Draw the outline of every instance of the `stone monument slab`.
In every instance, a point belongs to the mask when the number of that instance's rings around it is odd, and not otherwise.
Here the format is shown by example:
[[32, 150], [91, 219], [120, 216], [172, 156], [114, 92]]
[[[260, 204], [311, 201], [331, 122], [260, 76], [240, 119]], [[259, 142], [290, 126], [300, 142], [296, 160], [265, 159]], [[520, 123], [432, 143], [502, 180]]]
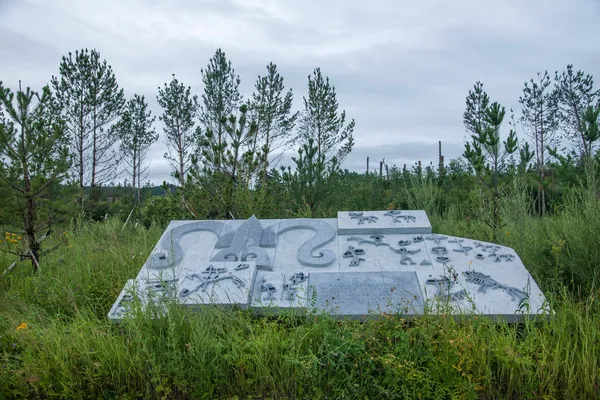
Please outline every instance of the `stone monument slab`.
[[256, 263], [252, 261], [240, 262], [210, 262], [207, 267], [191, 268], [183, 271], [177, 285], [177, 299], [181, 304], [196, 306], [210, 304], [226, 306], [236, 305], [242, 308], [248, 308], [250, 303], [250, 297], [256, 274]]
[[254, 216], [246, 220], [172, 221], [147, 259], [136, 278], [128, 281], [107, 316], [116, 323], [125, 318], [138, 297], [143, 310], [157, 300], [173, 301], [183, 306], [200, 306], [211, 304], [227, 307], [235, 305], [258, 313], [297, 310], [307, 311], [315, 305], [318, 312], [330, 312], [351, 317], [364, 317], [377, 312], [399, 312], [406, 315], [416, 315], [428, 312], [472, 314], [516, 320], [525, 314], [534, 315], [547, 312], [545, 297], [514, 250], [500, 245], [433, 233], [426, 213], [421, 210], [338, 212], [338, 219], [258, 219]]
[[274, 312], [293, 309], [304, 310], [308, 307], [308, 274], [300, 272], [289, 274], [273, 272], [259, 271], [257, 274], [256, 282], [253, 289], [251, 304], [252, 309], [258, 312]]

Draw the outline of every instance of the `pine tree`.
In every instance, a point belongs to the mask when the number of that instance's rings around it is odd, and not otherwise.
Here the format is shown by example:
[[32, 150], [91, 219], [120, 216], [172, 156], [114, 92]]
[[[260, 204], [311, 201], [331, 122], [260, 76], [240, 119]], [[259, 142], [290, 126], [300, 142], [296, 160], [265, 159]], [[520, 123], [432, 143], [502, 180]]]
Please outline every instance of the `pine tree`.
[[558, 70], [555, 74], [556, 90], [560, 112], [559, 116], [561, 124], [566, 133], [567, 138], [580, 150], [580, 156], [582, 160], [589, 160], [593, 152], [593, 142], [589, 141], [585, 133], [585, 125], [582, 119], [584, 114], [589, 107], [594, 107], [600, 96], [600, 91], [594, 89], [594, 77], [581, 71], [573, 71], [573, 65], [567, 65], [566, 70], [559, 75]]
[[257, 139], [260, 141], [263, 158], [261, 161], [262, 165], [261, 178], [263, 184], [267, 182], [267, 171], [269, 167], [269, 156], [275, 151], [280, 149], [284, 150], [289, 143], [292, 130], [294, 129], [299, 112], [292, 113], [293, 93], [291, 88], [284, 93], [285, 87], [282, 77], [277, 70], [277, 66], [271, 62], [267, 67], [267, 75], [263, 77], [259, 76], [255, 86], [256, 91], [253, 93], [251, 107], [256, 116], [258, 129]]
[[556, 139], [555, 135], [558, 127], [558, 117], [557, 119], [558, 106], [556, 92], [551, 89], [551, 80], [546, 70], [544, 73], [538, 73], [536, 80], [532, 79], [524, 84], [523, 95], [518, 99], [522, 107], [522, 112], [520, 120], [525, 132], [533, 141], [535, 146], [533, 151], [536, 157], [535, 165], [538, 172], [538, 209], [542, 216], [546, 214], [546, 188], [548, 184], [546, 181], [546, 166], [549, 155], [549, 149], [555, 146]]
[[121, 141], [120, 149], [124, 157], [125, 162], [129, 165], [132, 179], [132, 184], [137, 200], [137, 204], [141, 203], [140, 193], [141, 181], [146, 178], [147, 165], [145, 165], [145, 161], [149, 147], [159, 139], [153, 126], [156, 117], [149, 110], [144, 96], [135, 94], [127, 103], [120, 120], [111, 129]]
[[6, 241], [16, 242], [21, 236], [25, 239], [22, 245], [11, 246], [7, 247], [9, 253], [18, 256], [20, 260], [28, 259], [32, 262], [33, 272], [37, 272], [40, 266], [40, 258], [59, 247], [61, 241], [53, 247], [42, 251], [42, 242], [49, 237], [52, 227], [59, 222], [64, 214], [64, 207], [69, 204], [61, 194], [68, 187], [60, 184], [67, 178], [69, 166], [68, 142], [64, 126], [53, 112], [52, 98], [49, 87], [44, 87], [40, 95], [29, 88], [23, 91], [20, 87], [16, 93], [2, 86], [0, 81], [0, 103], [7, 112], [0, 122], [0, 165], [0, 180], [4, 183], [3, 206], [7, 214], [3, 215], [0, 225], [13, 227], [16, 232], [7, 233]]
[[[220, 149], [217, 149], [218, 145], [211, 130], [207, 131], [202, 142], [202, 156], [205, 166], [201, 168], [196, 164], [191, 170], [190, 175], [191, 179], [186, 191], [189, 193], [197, 188], [201, 188], [209, 193], [213, 207], [220, 203], [225, 208], [222, 212], [215, 209], [211, 210], [211, 215], [222, 215], [226, 218], [230, 218], [233, 214], [233, 203], [235, 190], [249, 190], [252, 180], [260, 165], [260, 161], [263, 157], [260, 151], [255, 148], [257, 129], [257, 123], [252, 119], [248, 104], [244, 104], [238, 108], [237, 116], [232, 114], [225, 120], [223, 141]], [[215, 157], [219, 157], [220, 169], [212, 168], [216, 163]]]
[[477, 81], [473, 88], [469, 93], [466, 99], [466, 108], [463, 114], [463, 119], [467, 132], [473, 134], [477, 134], [478, 132], [487, 130], [489, 126], [486, 120], [486, 115], [490, 105], [490, 101], [489, 97], [483, 88], [483, 83]]
[[116, 78], [111, 66], [107, 64], [106, 60], [101, 60], [100, 53], [95, 50], [84, 49], [75, 53], [75, 57], [70, 53], [62, 59], [59, 69], [61, 77], [52, 77], [52, 83], [62, 117], [65, 121], [75, 155], [75, 171], [80, 188], [89, 185], [94, 188], [115, 178], [118, 162], [113, 139], [108, 132], [107, 126], [118, 117], [125, 102], [123, 90], [119, 88]]
[[[506, 161], [518, 148], [518, 141], [515, 131], [511, 129], [508, 138], [502, 143], [500, 136], [500, 128], [505, 118], [505, 108], [496, 102], [492, 103], [485, 110], [478, 107], [469, 108], [469, 98], [473, 98], [473, 91], [467, 98], [467, 110], [482, 110], [483, 116], [482, 121], [476, 121], [472, 126], [476, 131], [471, 136], [471, 142], [465, 144], [465, 151], [463, 155], [474, 169], [481, 183], [491, 197], [491, 215], [486, 222], [492, 232], [492, 241], [496, 242], [498, 238], [498, 232], [503, 226], [500, 212], [502, 192], [501, 173], [507, 169]], [[473, 121], [471, 113], [465, 113], [464, 120], [466, 126]], [[484, 91], [479, 98], [488, 98]]]
[[240, 78], [232, 67], [231, 62], [226, 57], [225, 53], [219, 48], [214, 55], [209, 61], [207, 68], [201, 70], [204, 87], [204, 92], [201, 97], [202, 103], [200, 114], [200, 121], [205, 134], [210, 138], [210, 149], [214, 154], [211, 156], [212, 166], [218, 170], [221, 168], [221, 161], [226, 145], [226, 128], [227, 120], [231, 114], [235, 112], [240, 105], [241, 100], [241, 96], [239, 92]]
[[600, 132], [599, 128], [600, 122], [600, 103], [597, 107], [591, 106], [593, 105], [588, 106], [582, 116], [583, 132], [584, 138], [586, 142], [590, 144], [590, 151], [593, 144], [600, 139]]
[[308, 75], [308, 98], [304, 97], [304, 107], [299, 126], [300, 137], [305, 145], [312, 138], [317, 149], [316, 156], [318, 160], [324, 155], [326, 163], [341, 163], [351, 151], [354, 143], [352, 134], [355, 127], [355, 121], [351, 120], [346, 126], [346, 114], [344, 110], [338, 115], [338, 103], [335, 88], [329, 81], [328, 77], [323, 77], [320, 68], [316, 68], [313, 72], [312, 76]]
[[184, 186], [189, 169], [191, 165], [192, 156], [197, 149], [199, 140], [197, 130], [194, 129], [198, 107], [197, 96], [191, 96], [189, 85], [187, 88], [181, 83], [174, 76], [168, 86], [165, 82], [164, 88], [158, 88], [159, 92], [157, 98], [158, 103], [163, 110], [163, 112], [159, 119], [163, 124], [163, 128], [166, 138], [168, 151], [164, 155], [175, 171], [174, 176], [179, 182], [181, 187]]
[[289, 167], [286, 168], [282, 167], [282, 181], [291, 194], [297, 205], [306, 204], [310, 211], [311, 217], [315, 217], [318, 209], [331, 190], [327, 181], [335, 176], [338, 172], [339, 166], [334, 158], [331, 163], [326, 162], [324, 153], [318, 156], [318, 148], [312, 138], [309, 138], [307, 142], [298, 150], [298, 157], [291, 158], [297, 167], [294, 171]]
[[65, 122], [66, 129], [70, 139], [72, 154], [73, 176], [81, 189], [89, 183], [89, 176], [90, 152], [92, 144], [90, 140], [91, 125], [90, 118], [91, 111], [89, 93], [89, 88], [91, 77], [91, 64], [88, 49], [84, 51], [76, 51], [74, 58], [72, 52], [63, 57], [59, 67], [60, 78], [53, 76], [51, 82], [62, 118]]

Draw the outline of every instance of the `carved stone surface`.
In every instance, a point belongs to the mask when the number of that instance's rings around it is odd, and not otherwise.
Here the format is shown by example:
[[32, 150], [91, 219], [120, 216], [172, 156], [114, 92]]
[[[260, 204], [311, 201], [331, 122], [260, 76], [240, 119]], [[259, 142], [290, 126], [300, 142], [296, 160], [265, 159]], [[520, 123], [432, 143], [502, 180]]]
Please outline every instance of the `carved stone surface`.
[[332, 264], [336, 259], [336, 255], [333, 251], [320, 249], [324, 246], [335, 239], [336, 233], [334, 229], [328, 224], [320, 220], [312, 219], [293, 219], [281, 221], [279, 225], [279, 234], [296, 229], [308, 229], [315, 232], [314, 236], [301, 245], [297, 254], [297, 258], [302, 265], [310, 267], [326, 267]]
[[393, 223], [415, 223], [416, 221], [416, 216], [409, 213], [404, 212], [400, 210], [395, 210], [393, 211], [389, 211], [385, 213], [384, 212], [384, 216], [391, 217]]
[[[215, 248], [219, 248], [228, 247], [234, 236], [233, 230], [227, 228], [223, 222], [219, 221], [194, 221], [175, 227], [164, 234], [160, 241], [160, 246], [162, 250], [152, 254], [150, 257], [150, 268], [157, 269], [162, 269], [172, 267], [179, 264], [184, 255], [184, 251], [179, 243], [182, 237], [193, 232], [200, 231], [206, 231], [214, 233], [218, 238]], [[225, 226], [225, 230], [222, 231]]]
[[377, 216], [370, 215], [366, 215], [365, 216], [363, 212], [351, 212], [347, 215], [351, 218], [349, 219], [353, 219], [357, 220], [357, 225], [362, 225], [366, 222], [370, 223], [374, 223], [377, 222], [378, 218]]
[[243, 223], [235, 232], [227, 248], [220, 251], [212, 257], [211, 261], [239, 261], [243, 262], [252, 260], [256, 262], [257, 267], [260, 269], [272, 270], [272, 261], [267, 253], [261, 244], [265, 247], [274, 247], [276, 244], [276, 237], [271, 228], [263, 229], [257, 217], [253, 216]]
[[309, 295], [316, 297], [316, 309], [342, 316], [365, 317], [372, 313], [386, 313], [419, 314], [423, 313], [423, 298], [417, 277], [414, 272], [385, 272], [379, 273], [359, 272], [343, 273], [317, 273], [309, 275]]
[[454, 275], [452, 279], [446, 276], [442, 276], [439, 278], [431, 278], [426, 280], [426, 284], [435, 287], [435, 295], [438, 300], [452, 302], [462, 300], [467, 297], [467, 293], [465, 289], [459, 290], [453, 290], [457, 284], [457, 279]]
[[361, 261], [365, 261], [366, 260], [360, 256], [365, 255], [365, 251], [363, 249], [359, 249], [355, 248], [352, 246], [348, 246], [348, 247], [345, 253], [344, 251], [343, 257], [346, 258], [351, 258], [349, 266], [359, 266]]
[[[397, 211], [339, 212], [338, 218], [269, 220], [252, 217], [246, 220], [210, 221], [172, 221], [165, 231], [135, 279], [128, 281], [109, 313], [109, 318], [116, 322], [126, 318], [133, 304], [139, 304], [142, 309], [155, 310], [147, 306], [159, 298], [190, 306], [216, 305], [249, 308], [258, 313], [279, 312], [292, 309], [303, 312], [315, 306], [333, 305], [342, 315], [365, 316], [369, 310], [384, 309], [389, 301], [402, 313], [422, 312], [424, 304], [434, 314], [441, 299], [447, 307], [439, 312], [464, 312], [503, 317], [512, 321], [522, 314], [525, 303], [529, 313], [539, 313], [543, 311], [544, 296], [514, 250], [500, 245], [433, 233], [424, 211]], [[405, 295], [418, 302], [408, 302], [403, 309], [395, 304]], [[450, 287], [444, 291], [435, 279], [449, 279]], [[319, 291], [310, 291], [310, 284], [317, 284]], [[310, 294], [319, 293], [318, 299], [313, 299]], [[161, 303], [158, 310], [167, 310]]]
[[378, 247], [379, 246], [390, 246], [390, 244], [383, 241], [384, 237], [385, 236], [378, 234], [374, 234], [376, 235], [370, 235], [368, 239], [355, 236], [351, 236], [346, 239], [349, 241], [357, 241], [359, 245], [364, 244], [370, 244]]
[[473, 283], [479, 286], [479, 292], [485, 293], [487, 289], [502, 289], [506, 291], [510, 296], [512, 300], [521, 301], [529, 295], [524, 291], [514, 287], [499, 283], [499, 282], [493, 279], [488, 275], [479, 272], [473, 271], [466, 271], [463, 273], [466, 277], [466, 282]]
[[200, 305], [213, 304], [230, 306], [234, 304], [242, 308], [247, 308], [250, 303], [250, 296], [256, 273], [256, 263], [253, 261], [247, 261], [248, 267], [241, 270], [236, 270], [240, 263], [236, 262], [211, 262], [206, 268], [189, 269], [184, 271], [178, 283], [178, 291], [177, 295], [179, 303], [187, 305]]
[[292, 309], [306, 309], [308, 306], [308, 275], [300, 272], [289, 274], [283, 274], [274, 272], [258, 271], [255, 285], [253, 290], [251, 304], [252, 309], [258, 312], [275, 312]]
[[338, 234], [343, 235], [361, 235], [384, 234], [402, 234], [406, 233], [417, 234], [426, 234], [431, 233], [431, 225], [425, 212], [420, 210], [397, 211], [381, 211], [363, 212], [362, 216], [376, 217], [376, 223], [366, 223], [358, 224], [356, 215], [361, 212], [352, 211], [350, 212], [338, 212]]

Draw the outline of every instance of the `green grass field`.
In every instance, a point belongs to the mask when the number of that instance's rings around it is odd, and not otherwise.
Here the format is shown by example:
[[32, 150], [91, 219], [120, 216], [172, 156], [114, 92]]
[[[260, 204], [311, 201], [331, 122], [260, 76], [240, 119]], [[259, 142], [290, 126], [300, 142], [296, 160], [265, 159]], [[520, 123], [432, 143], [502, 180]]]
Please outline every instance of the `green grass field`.
[[[210, 309], [198, 314], [172, 307], [167, 318], [152, 319], [149, 310], [117, 327], [106, 319], [107, 313], [127, 279], [135, 277], [163, 229], [123, 223], [115, 218], [99, 223], [74, 221], [59, 234], [68, 236], [68, 243], [44, 261], [40, 274], [32, 275], [26, 263], [0, 279], [0, 398], [187, 399], [281, 399], [285, 398], [372, 399], [403, 398], [436, 399], [546, 398], [587, 399], [600, 398], [600, 308], [598, 302], [600, 263], [600, 206], [594, 190], [574, 191], [559, 215], [541, 219], [528, 216], [526, 201], [517, 196], [504, 207], [506, 226], [501, 243], [514, 248], [545, 293], [555, 314], [550, 318], [527, 319], [516, 326], [480, 318], [461, 319], [445, 315], [429, 315], [405, 321], [400, 314], [361, 323], [295, 315], [261, 318], [247, 312]], [[442, 217], [429, 213], [435, 232], [485, 240], [480, 226], [451, 212]], [[0, 265], [9, 265], [12, 260], [0, 253]]]

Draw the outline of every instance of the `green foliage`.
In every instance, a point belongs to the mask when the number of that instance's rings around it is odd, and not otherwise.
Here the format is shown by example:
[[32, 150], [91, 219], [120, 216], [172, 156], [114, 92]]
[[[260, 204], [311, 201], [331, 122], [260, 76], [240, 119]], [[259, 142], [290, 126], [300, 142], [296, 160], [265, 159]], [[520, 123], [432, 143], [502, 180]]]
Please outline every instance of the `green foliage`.
[[[239, 92], [240, 80], [220, 48], [202, 71], [204, 90], [201, 103], [176, 77], [157, 91], [170, 162], [180, 187], [142, 188], [142, 154], [157, 139], [144, 97], [135, 95], [127, 104], [110, 67], [96, 51], [81, 50], [62, 59], [59, 78], [53, 77], [54, 98], [46, 87], [39, 97], [29, 90], [17, 93], [14, 107], [12, 93], [0, 87], [0, 228], [18, 227], [0, 237], [0, 265], [8, 265], [18, 256], [46, 255], [41, 274], [18, 269], [0, 276], [0, 398], [442, 398], [599, 398], [600, 310], [598, 305], [600, 206], [599, 200], [600, 152], [594, 152], [600, 113], [592, 77], [571, 68], [556, 77], [553, 91], [547, 72], [525, 84], [520, 102], [524, 107], [520, 122], [534, 143], [518, 143], [515, 123], [503, 142], [500, 131], [506, 112], [500, 104], [492, 102], [479, 81], [468, 94], [463, 120], [470, 137], [464, 156], [438, 168], [418, 164], [402, 170], [393, 165], [383, 174], [361, 174], [341, 169], [339, 164], [352, 149], [354, 125], [339, 108], [334, 87], [317, 67], [310, 76], [302, 114], [292, 113], [292, 89], [286, 90], [275, 63], [268, 64], [266, 76], [258, 78], [252, 98], [245, 105]], [[466, 314], [453, 318], [443, 313], [404, 320], [402, 315], [388, 315], [361, 323], [295, 312], [265, 318], [243, 311], [208, 308], [199, 313], [177, 307], [164, 297], [169, 314], [157, 319], [157, 304], [135, 310], [135, 316], [116, 327], [105, 317], [125, 282], [136, 275], [169, 221], [183, 219], [335, 217], [337, 210], [379, 210], [383, 209], [425, 209], [436, 232], [495, 242], [514, 248], [548, 299], [539, 318], [526, 317], [521, 324], [508, 324]], [[131, 160], [139, 205], [131, 195], [131, 186], [103, 185], [114, 174], [116, 138]], [[69, 150], [74, 161], [70, 179], [81, 186], [78, 216], [56, 225], [65, 208], [74, 208], [67, 180]], [[300, 149], [292, 167], [268, 170], [276, 152], [300, 138]], [[555, 148], [553, 132], [566, 134], [579, 149]], [[61, 252], [50, 252], [63, 242]], [[105, 128], [118, 118], [114, 129]]]
[[346, 114], [343, 110], [338, 116], [338, 103], [335, 88], [329, 81], [329, 77], [323, 77], [320, 68], [315, 68], [312, 75], [308, 75], [308, 98], [304, 97], [304, 110], [300, 119], [299, 130], [300, 138], [305, 145], [311, 138], [317, 148], [317, 158], [324, 156], [326, 162], [341, 163], [351, 151], [354, 143], [352, 134], [355, 126], [353, 118], [346, 126]]
[[[515, 131], [511, 129], [508, 138], [501, 143], [500, 131], [505, 115], [505, 108], [496, 102], [490, 104], [483, 114], [483, 120], [479, 120], [479, 114], [468, 114], [470, 108], [469, 99], [473, 97], [482, 99], [482, 104], [487, 98], [487, 94], [481, 95], [476, 93], [481, 87], [476, 85], [474, 89], [467, 98], [467, 108], [464, 119], [467, 127], [474, 126], [475, 131], [471, 136], [471, 142], [465, 144], [464, 156], [474, 169], [490, 200], [491, 209], [487, 212], [480, 213], [479, 217], [491, 228], [491, 241], [496, 242], [498, 238], [498, 232], [503, 226], [500, 210], [503, 195], [502, 190], [501, 174], [507, 171], [507, 159], [518, 150], [518, 142]], [[479, 105], [476, 110], [481, 111], [483, 105]], [[523, 158], [530, 155], [522, 153]], [[481, 204], [488, 204], [485, 200]]]
[[178, 198], [171, 194], [163, 196], [153, 196], [143, 204], [141, 211], [142, 221], [146, 227], [154, 225], [165, 228], [173, 220], [189, 219], [194, 217], [194, 215], [184, 211]]
[[259, 76], [255, 86], [255, 91], [252, 96], [251, 108], [256, 116], [258, 141], [262, 144], [262, 167], [261, 180], [263, 184], [266, 182], [269, 163], [269, 157], [274, 151], [281, 150], [285, 150], [289, 144], [291, 135], [300, 112], [292, 113], [293, 93], [291, 88], [284, 94], [285, 87], [283, 83], [283, 78], [277, 70], [277, 66], [271, 62], [267, 67], [267, 75], [263, 77]]
[[466, 99], [466, 108], [463, 114], [463, 120], [467, 131], [476, 134], [479, 132], [488, 130], [487, 114], [490, 104], [490, 100], [488, 95], [483, 89], [483, 83], [478, 81], [477, 81], [473, 89], [469, 93]]
[[558, 114], [558, 99], [556, 90], [551, 90], [551, 82], [548, 72], [537, 73], [537, 80], [532, 79], [524, 84], [523, 94], [519, 99], [522, 109], [520, 120], [526, 134], [533, 140], [534, 150], [530, 152], [528, 143], [521, 150], [521, 160], [531, 161], [535, 154], [536, 159], [535, 166], [538, 173], [537, 183], [538, 187], [537, 203], [539, 212], [543, 216], [546, 212], [546, 192], [549, 182], [546, 177], [550, 149], [556, 146], [556, 133], [559, 121]]
[[339, 167], [335, 162], [335, 158], [329, 163], [325, 162], [325, 153], [319, 153], [318, 148], [312, 138], [309, 138], [307, 143], [298, 151], [298, 158], [292, 158], [297, 167], [293, 173], [289, 166], [286, 171], [283, 167], [281, 179], [287, 190], [291, 193], [296, 205], [300, 205], [306, 203], [311, 213], [311, 217], [315, 217], [317, 211], [327, 194], [332, 189], [328, 185], [337, 173]]
[[[227, 219], [233, 216], [233, 211], [234, 192], [240, 190], [248, 190], [259, 167], [262, 155], [257, 146], [257, 126], [255, 121], [248, 121], [249, 111], [248, 105], [244, 104], [239, 108], [238, 116], [232, 115], [225, 121], [224, 130], [226, 134], [219, 145], [213, 132], [209, 129], [205, 134], [201, 143], [202, 149], [202, 166], [195, 162], [190, 173], [190, 180], [183, 190], [189, 203], [194, 204], [194, 198], [208, 198], [211, 204], [209, 214]], [[223, 213], [219, 215], [217, 209], [221, 207]]]
[[590, 154], [591, 152], [591, 147], [600, 137], [599, 123], [600, 109], [600, 105], [595, 108], [590, 104], [585, 110], [582, 116], [582, 125], [583, 137], [586, 142], [590, 144]]

